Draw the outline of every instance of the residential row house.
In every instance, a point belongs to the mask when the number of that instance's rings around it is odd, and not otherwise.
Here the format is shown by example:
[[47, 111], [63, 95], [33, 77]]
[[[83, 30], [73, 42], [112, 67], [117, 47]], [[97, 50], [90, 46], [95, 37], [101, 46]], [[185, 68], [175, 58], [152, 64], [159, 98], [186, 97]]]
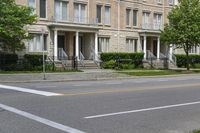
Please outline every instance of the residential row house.
[[27, 48], [27, 52], [47, 52], [49, 56], [54, 56], [55, 59], [58, 59], [59, 55], [64, 53], [70, 59], [75, 56], [76, 56], [78, 60], [84, 59], [85, 60], [98, 60], [100, 52], [144, 52], [144, 60], [148, 58], [151, 55], [157, 58], [158, 60], [163, 57], [174, 53], [173, 47], [169, 47], [166, 45], [160, 43], [160, 34], [163, 29], [165, 24], [168, 23], [167, 15], [173, 7], [173, 6], [177, 4], [177, 0], [16, 0], [16, 4], [30, 6], [35, 10], [32, 12], [38, 16], [38, 20], [36, 24], [27, 26], [29, 33], [33, 35], [33, 39], [26, 43]]

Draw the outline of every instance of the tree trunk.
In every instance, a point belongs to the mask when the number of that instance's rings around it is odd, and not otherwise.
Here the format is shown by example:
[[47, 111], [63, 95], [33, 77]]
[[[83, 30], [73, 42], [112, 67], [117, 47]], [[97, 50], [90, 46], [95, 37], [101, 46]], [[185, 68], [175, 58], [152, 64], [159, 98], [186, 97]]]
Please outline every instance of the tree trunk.
[[187, 60], [186, 65], [188, 72], [190, 70], [190, 66], [189, 53], [188, 49], [187, 48], [186, 55], [186, 60]]

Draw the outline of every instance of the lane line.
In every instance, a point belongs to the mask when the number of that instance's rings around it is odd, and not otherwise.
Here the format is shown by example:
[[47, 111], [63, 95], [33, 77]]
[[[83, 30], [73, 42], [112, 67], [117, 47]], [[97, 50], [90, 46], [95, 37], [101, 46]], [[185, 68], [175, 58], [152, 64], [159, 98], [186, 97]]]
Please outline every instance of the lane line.
[[167, 85], [161, 86], [155, 86], [151, 87], [149, 86], [145, 87], [129, 88], [131, 89], [127, 88], [115, 89], [110, 89], [99, 91], [78, 92], [70, 93], [64, 93], [61, 95], [66, 96], [75, 96], [86, 95], [90, 95], [110, 93], [121, 93], [130, 92], [139, 91], [152, 90], [156, 90], [161, 89], [159, 90], [165, 89], [169, 89], [178, 88], [182, 89], [182, 87], [200, 87], [200, 83], [196, 83], [198, 84], [185, 84], [166, 86]]
[[1, 108], [8, 111], [19, 115], [30, 119], [46, 125], [47, 125], [56, 129], [58, 129], [68, 133], [86, 133], [84, 132], [70, 127], [57, 123], [52, 121], [38, 116], [31, 114], [27, 112], [22, 111], [12, 107], [2, 104], [0, 104], [0, 108]]
[[4, 89], [17, 91], [29, 93], [34, 94], [45, 96], [57, 96], [62, 95], [62, 94], [50, 92], [44, 91], [40, 91], [32, 89], [30, 89], [19, 87], [12, 86], [2, 85], [0, 83], [0, 88]]
[[85, 119], [89, 119], [98, 118], [112, 116], [126, 114], [134, 113], [143, 112], [157, 110], [172, 108], [177, 107], [192, 105], [200, 104], [200, 101], [196, 101], [198, 102], [192, 102], [188, 103], [178, 104], [163, 106], [148, 108], [136, 110], [132, 110], [128, 111], [118, 112], [105, 114], [90, 116], [84, 117]]

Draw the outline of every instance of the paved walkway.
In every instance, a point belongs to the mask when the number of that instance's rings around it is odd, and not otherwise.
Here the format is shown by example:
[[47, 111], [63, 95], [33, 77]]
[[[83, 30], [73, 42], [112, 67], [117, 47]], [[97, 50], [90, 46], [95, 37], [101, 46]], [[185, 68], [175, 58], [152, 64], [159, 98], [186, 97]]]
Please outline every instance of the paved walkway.
[[93, 69], [89, 69], [87, 70], [82, 70], [85, 72], [72, 72], [54, 73], [47, 73], [45, 74], [46, 80], [43, 80], [44, 76], [43, 73], [36, 73], [18, 74], [0, 74], [0, 83], [13, 82], [31, 82], [56, 81], [70, 81], [93, 80], [98, 80], [115, 79], [126, 78], [130, 78], [132, 77], [124, 74], [122, 74], [116, 73], [116, 72], [112, 70]]

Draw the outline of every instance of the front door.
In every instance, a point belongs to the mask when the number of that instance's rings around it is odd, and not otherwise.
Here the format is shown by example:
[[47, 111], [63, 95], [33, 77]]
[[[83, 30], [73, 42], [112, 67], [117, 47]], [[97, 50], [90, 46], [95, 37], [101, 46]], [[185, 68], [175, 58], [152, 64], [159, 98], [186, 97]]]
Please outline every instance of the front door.
[[65, 46], [64, 48], [65, 40], [65, 36], [63, 35], [58, 35], [58, 48], [63, 48], [64, 51]]
[[153, 40], [153, 53], [156, 57], [157, 55], [157, 40]]

